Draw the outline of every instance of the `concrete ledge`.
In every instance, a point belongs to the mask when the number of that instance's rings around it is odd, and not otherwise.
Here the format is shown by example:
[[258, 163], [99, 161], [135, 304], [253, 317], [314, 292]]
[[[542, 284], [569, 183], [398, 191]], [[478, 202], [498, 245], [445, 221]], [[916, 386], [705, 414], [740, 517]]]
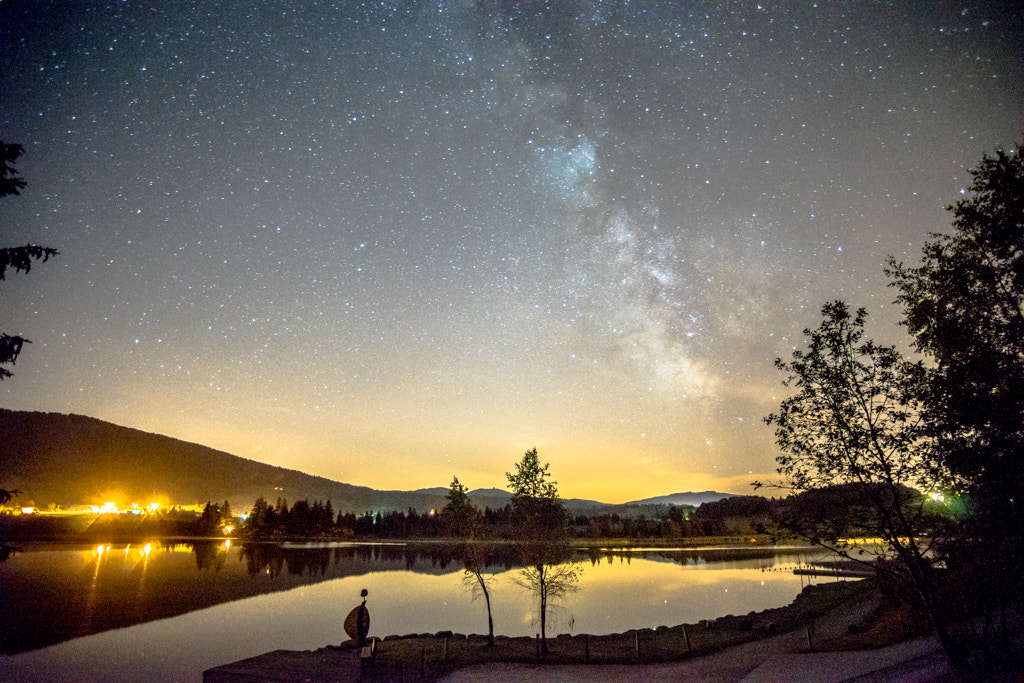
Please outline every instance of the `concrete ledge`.
[[298, 651], [278, 650], [210, 669], [203, 673], [203, 683], [299, 683], [311, 681], [337, 681], [342, 683], [359, 680], [361, 667], [359, 650], [355, 648], [338, 647], [309, 651]]

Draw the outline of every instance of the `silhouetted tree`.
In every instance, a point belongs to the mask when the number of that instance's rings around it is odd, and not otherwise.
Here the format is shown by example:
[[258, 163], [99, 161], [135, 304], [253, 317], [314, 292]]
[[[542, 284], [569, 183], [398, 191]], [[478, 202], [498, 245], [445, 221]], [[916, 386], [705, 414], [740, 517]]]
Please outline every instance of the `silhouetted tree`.
[[556, 482], [550, 481], [549, 464], [540, 465], [537, 449], [533, 448], [525, 453], [521, 461], [515, 465], [515, 472], [505, 472], [512, 495], [510, 503], [515, 536], [518, 540], [551, 542], [564, 540], [567, 532], [568, 515], [558, 494]]
[[998, 611], [1004, 637], [1009, 633], [1005, 609], [1007, 602], [1019, 601], [1024, 570], [1024, 488], [1024, 329], [1024, 163], [1019, 150], [986, 155], [974, 171], [968, 195], [950, 208], [954, 216], [952, 234], [936, 233], [924, 246], [921, 264], [911, 267], [890, 259], [888, 272], [900, 293], [897, 300], [904, 308], [906, 326], [915, 339], [915, 348], [931, 359], [925, 414], [927, 427], [945, 464], [955, 477], [957, 490], [965, 495], [968, 515], [962, 538], [949, 546], [952, 554], [946, 565], [960, 568], [968, 586], [985, 586], [979, 594], [989, 612]]
[[480, 529], [482, 518], [480, 511], [472, 503], [467, 494], [469, 489], [460, 483], [454, 476], [446, 497], [446, 503], [440, 514], [440, 523], [445, 535], [470, 539], [461, 549], [462, 559], [464, 569], [463, 586], [471, 592], [474, 601], [481, 596], [485, 599], [488, 619], [488, 644], [494, 646], [493, 620], [490, 597], [492, 576], [484, 573], [485, 561], [484, 546], [477, 542], [475, 538]]
[[344, 537], [354, 537], [356, 533], [357, 521], [357, 516], [353, 513], [339, 512], [335, 525], [338, 534]]
[[[33, 260], [45, 261], [59, 253], [56, 249], [30, 244], [19, 247], [0, 248], [0, 281], [5, 280], [7, 268], [13, 268], [15, 272], [29, 273]], [[0, 198], [18, 194], [27, 184], [18, 174], [13, 163], [24, 153], [24, 148], [16, 144], [9, 144], [0, 140]], [[4, 365], [14, 365], [25, 344], [31, 342], [22, 336], [0, 333], [0, 381], [13, 375]], [[0, 489], [0, 505], [5, 504], [21, 491], [17, 489]]]
[[220, 520], [221, 524], [234, 524], [234, 517], [229, 501], [225, 500], [219, 511], [220, 513]]
[[327, 500], [323, 509], [323, 531], [331, 531], [335, 524], [335, 516], [331, 500]]
[[5, 143], [0, 139], [0, 198], [7, 196], [20, 194], [20, 190], [26, 186], [26, 182], [19, 176], [17, 171], [14, 167], [14, 163], [25, 151], [21, 145]]
[[[795, 350], [790, 364], [778, 359], [775, 366], [791, 375], [783, 384], [796, 387], [800, 392], [782, 402], [779, 411], [766, 417], [764, 422], [775, 427], [776, 440], [782, 452], [777, 459], [785, 486], [796, 491], [819, 489], [838, 484], [853, 484], [875, 515], [859, 522], [878, 524], [874, 531], [899, 558], [920, 604], [954, 663], [954, 649], [938, 597], [931, 562], [925, 558], [928, 546], [921, 543], [922, 511], [908, 495], [908, 486], [919, 485], [932, 489], [941, 483], [942, 468], [936, 465], [933, 447], [923, 429], [921, 412], [925, 385], [925, 371], [922, 364], [906, 361], [893, 346], [881, 346], [863, 338], [866, 313], [862, 308], [852, 315], [845, 303], [836, 301], [822, 307], [823, 322], [818, 329], [803, 331], [809, 339], [806, 351]], [[835, 538], [825, 538], [823, 529], [814, 539], [836, 549]]]
[[416, 510], [410, 507], [404, 515], [397, 511], [393, 513], [394, 525], [394, 530], [390, 535], [397, 538], [418, 535], [423, 535], [425, 525], [422, 518]]
[[286, 530], [289, 535], [302, 535], [308, 533], [310, 528], [311, 510], [308, 500], [303, 499], [295, 502], [288, 512], [288, 517]]
[[358, 517], [356, 521], [355, 532], [356, 536], [370, 536], [375, 534], [375, 529], [377, 522], [375, 515], [371, 512], [367, 512]]
[[547, 610], [550, 600], [559, 598], [574, 590], [579, 577], [579, 567], [574, 563], [562, 566], [567, 560], [566, 546], [568, 525], [568, 515], [558, 494], [556, 482], [549, 480], [549, 464], [540, 465], [537, 449], [533, 448], [525, 453], [513, 472], [505, 472], [513, 496], [510, 503], [514, 536], [526, 565], [516, 583], [537, 595], [542, 654], [549, 652], [546, 636]]
[[[18, 247], [0, 248], [0, 281], [5, 279], [8, 268], [13, 268], [15, 272], [29, 273], [33, 260], [45, 261], [59, 253], [56, 249], [30, 244]], [[26, 183], [17, 173], [13, 163], [24, 153], [24, 148], [16, 144], [9, 144], [0, 140], [0, 198], [20, 194]], [[0, 333], [0, 365], [14, 365], [24, 346], [31, 341], [20, 336]], [[13, 374], [5, 368], [0, 366], [0, 380]]]
[[247, 532], [252, 535], [260, 535], [265, 534], [268, 530], [268, 516], [270, 512], [270, 507], [264, 498], [260, 495], [255, 502], [247, 518], [244, 526]]
[[440, 514], [442, 528], [445, 534], [450, 536], [471, 537], [475, 535], [480, 522], [480, 513], [468, 497], [468, 489], [460, 483], [457, 477], [454, 477], [446, 497], [446, 503]]
[[972, 172], [974, 179], [970, 195], [949, 209], [954, 213], [953, 234], [934, 234], [924, 248], [921, 266], [909, 267], [891, 260], [889, 272], [900, 292], [898, 302], [903, 305], [908, 329], [915, 336], [916, 348], [936, 361], [930, 380], [927, 417], [949, 468], [977, 499], [975, 504], [993, 506], [993, 514], [1021, 516], [1019, 502], [1024, 489], [1021, 455], [1024, 451], [1024, 231], [1024, 158], [1000, 150], [995, 157], [984, 156], [982, 164]]
[[209, 501], [204, 508], [202, 515], [196, 522], [194, 526], [194, 532], [198, 535], [205, 536], [214, 535], [218, 533], [221, 527], [221, 515], [220, 506]]

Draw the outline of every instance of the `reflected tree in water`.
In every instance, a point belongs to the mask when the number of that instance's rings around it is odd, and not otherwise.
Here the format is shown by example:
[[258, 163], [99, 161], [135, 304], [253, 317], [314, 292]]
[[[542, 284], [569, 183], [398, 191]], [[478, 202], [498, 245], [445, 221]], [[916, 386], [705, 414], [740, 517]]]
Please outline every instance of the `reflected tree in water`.
[[247, 573], [252, 576], [265, 574], [273, 578], [285, 573], [294, 576], [314, 575], [327, 576], [332, 562], [332, 551], [334, 554], [333, 561], [336, 565], [343, 559], [366, 559], [356, 553], [354, 549], [308, 548], [283, 548], [277, 545], [262, 543], [251, 543], [242, 545], [240, 558], [246, 565]]
[[470, 543], [465, 546], [463, 560], [464, 568], [463, 587], [471, 593], [473, 602], [482, 596], [484, 598], [487, 610], [488, 626], [488, 646], [494, 646], [494, 628], [491, 604], [491, 592], [494, 579], [493, 574], [485, 573], [486, 559], [484, 546], [478, 543]]
[[220, 572], [223, 567], [224, 567], [227, 555], [227, 549], [223, 542], [208, 540], [198, 540], [193, 543], [193, 551], [197, 568], [201, 571], [207, 569], [212, 569], [216, 572]]
[[486, 548], [478, 541], [482, 520], [482, 515], [479, 510], [469, 499], [467, 487], [460, 483], [457, 477], [453, 477], [446, 499], [446, 504], [440, 515], [443, 529], [448, 536], [469, 539], [469, 542], [460, 546], [460, 552], [464, 570], [463, 587], [470, 592], [474, 601], [483, 596], [486, 605], [488, 621], [488, 645], [494, 646], [494, 630], [491, 603], [491, 592], [493, 575], [485, 573], [486, 561]]
[[556, 546], [549, 546], [543, 549], [543, 554], [535, 556], [535, 563], [523, 568], [513, 580], [515, 584], [536, 596], [538, 600], [538, 616], [541, 639], [541, 651], [544, 656], [548, 653], [546, 630], [549, 613], [554, 603], [579, 590], [579, 581], [583, 572], [582, 566], [577, 562], [569, 561], [567, 557], [559, 563], [559, 551], [563, 549]]
[[526, 452], [514, 471], [506, 473], [512, 495], [510, 504], [514, 537], [525, 567], [514, 582], [537, 597], [541, 647], [541, 655], [549, 653], [546, 633], [548, 608], [551, 603], [577, 590], [582, 568], [578, 563], [569, 561], [570, 553], [568, 545], [569, 517], [559, 496], [555, 481], [550, 480], [549, 464], [540, 465], [537, 448]]

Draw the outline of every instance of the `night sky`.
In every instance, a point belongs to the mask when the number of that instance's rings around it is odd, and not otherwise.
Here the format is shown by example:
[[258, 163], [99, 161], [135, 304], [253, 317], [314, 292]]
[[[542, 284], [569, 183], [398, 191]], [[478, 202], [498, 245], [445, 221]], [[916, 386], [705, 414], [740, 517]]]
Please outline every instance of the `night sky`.
[[0, 138], [27, 148], [17, 165], [27, 189], [0, 202], [0, 245], [35, 243], [60, 249], [60, 257], [0, 283], [0, 330], [32, 339], [0, 389], [0, 407], [85, 415], [218, 448], [245, 457], [381, 490], [447, 486], [454, 474], [470, 488], [507, 486], [504, 473], [534, 445], [565, 496], [616, 502], [689, 490], [750, 491], [749, 481], [772, 478], [776, 452], [771, 429], [760, 421], [787, 394], [773, 360], [803, 346], [803, 328], [818, 326], [822, 304], [837, 297], [870, 310], [869, 335], [884, 343], [906, 342], [883, 268], [888, 255], [916, 263], [929, 232], [950, 230], [948, 205], [957, 201], [984, 153], [1015, 146], [1024, 131], [1024, 67], [1020, 3], [918, 2], [466, 2], [38, 2], [0, 1]]

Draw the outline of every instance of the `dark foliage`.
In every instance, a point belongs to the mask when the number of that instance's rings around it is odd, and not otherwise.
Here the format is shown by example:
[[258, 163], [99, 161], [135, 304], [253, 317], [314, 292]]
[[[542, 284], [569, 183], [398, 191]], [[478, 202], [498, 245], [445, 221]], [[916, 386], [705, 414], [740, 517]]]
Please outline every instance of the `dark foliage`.
[[968, 491], [974, 494], [974, 506], [991, 508], [991, 515], [1016, 517], [1019, 530], [1024, 477], [1020, 454], [1024, 453], [1024, 236], [1024, 158], [1001, 151], [993, 157], [985, 156], [980, 166], [972, 172], [974, 179], [969, 196], [950, 208], [954, 215], [953, 234], [936, 234], [925, 246], [921, 265], [913, 268], [891, 261], [889, 272], [900, 292], [898, 302], [904, 306], [906, 326], [916, 339], [916, 347], [935, 361], [928, 399], [928, 426], [937, 439], [946, 464]]
[[0, 249], [0, 280], [5, 280], [7, 268], [12, 268], [16, 272], [28, 273], [31, 269], [32, 261], [39, 261], [45, 262], [60, 253], [56, 249], [30, 244], [24, 246], [4, 248]]
[[[12, 268], [17, 272], [29, 273], [33, 260], [47, 261], [51, 257], [60, 254], [56, 249], [30, 244], [19, 247], [0, 248], [0, 281], [5, 279], [8, 268]], [[24, 153], [24, 148], [19, 145], [5, 143], [0, 139], [0, 197], [20, 194], [26, 183], [17, 173], [13, 163]], [[31, 341], [20, 336], [0, 333], [0, 366], [9, 364], [13, 365], [23, 349], [24, 345]], [[7, 368], [0, 367], [0, 380], [13, 375]]]
[[986, 157], [975, 171], [968, 196], [950, 208], [954, 216], [952, 234], [934, 234], [924, 248], [921, 264], [913, 267], [891, 260], [888, 268], [905, 314], [905, 325], [914, 336], [916, 348], [932, 361], [924, 412], [926, 427], [967, 505], [959, 537], [945, 549], [946, 563], [963, 579], [966, 593], [978, 583], [986, 587], [974, 602], [984, 610], [985, 663], [1001, 660], [1014, 649], [1009, 641], [1008, 607], [1020, 603], [1021, 579], [1024, 574], [1024, 469], [1021, 458], [1024, 453], [1024, 162], [1019, 153], [1001, 151]]
[[13, 164], [25, 151], [21, 145], [5, 143], [0, 139], [0, 198], [7, 196], [20, 194], [20, 190], [26, 186], [25, 182], [18, 174]]
[[937, 595], [935, 574], [929, 554], [930, 539], [922, 536], [922, 506], [915, 506], [908, 485], [935, 487], [944, 481], [944, 471], [924, 427], [923, 408], [926, 372], [922, 364], [905, 361], [893, 346], [882, 346], [864, 338], [865, 310], [851, 314], [845, 303], [836, 301], [823, 306], [821, 327], [804, 331], [809, 339], [806, 350], [794, 350], [792, 362], [776, 361], [777, 367], [791, 375], [784, 384], [799, 389], [797, 394], [783, 401], [778, 412], [764, 419], [775, 428], [776, 440], [782, 452], [777, 458], [784, 485], [799, 492], [842, 484], [852, 494], [843, 509], [846, 519], [828, 519], [828, 514], [818, 514], [819, 524], [807, 537], [841, 552], [836, 524], [852, 525], [860, 534], [878, 537], [898, 564], [906, 583], [927, 616], [953, 665], [958, 664], [945, 613]]

